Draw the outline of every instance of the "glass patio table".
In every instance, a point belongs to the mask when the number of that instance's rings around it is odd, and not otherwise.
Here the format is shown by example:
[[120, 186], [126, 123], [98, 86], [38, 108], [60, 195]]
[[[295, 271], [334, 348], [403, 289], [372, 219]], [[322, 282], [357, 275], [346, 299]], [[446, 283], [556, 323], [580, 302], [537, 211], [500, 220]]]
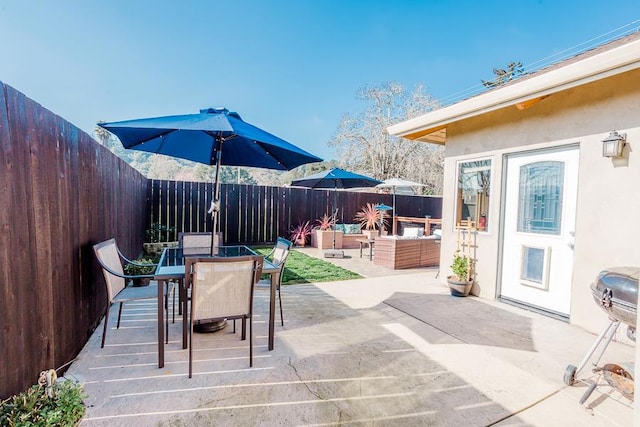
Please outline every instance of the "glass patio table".
[[[182, 304], [183, 322], [183, 349], [187, 347], [188, 323], [187, 318], [187, 290], [184, 285], [185, 271], [185, 258], [197, 256], [201, 257], [211, 256], [211, 248], [164, 248], [154, 275], [158, 288], [158, 368], [164, 368], [165, 325], [164, 312], [163, 288], [168, 280], [179, 280], [180, 300]], [[269, 261], [264, 260], [262, 272], [271, 275], [269, 310], [269, 328], [268, 349], [273, 351], [274, 345], [275, 301], [279, 269]], [[247, 246], [238, 245], [236, 246], [219, 246], [214, 249], [216, 257], [233, 257], [253, 255], [259, 255]], [[168, 342], [168, 330], [165, 336]]]

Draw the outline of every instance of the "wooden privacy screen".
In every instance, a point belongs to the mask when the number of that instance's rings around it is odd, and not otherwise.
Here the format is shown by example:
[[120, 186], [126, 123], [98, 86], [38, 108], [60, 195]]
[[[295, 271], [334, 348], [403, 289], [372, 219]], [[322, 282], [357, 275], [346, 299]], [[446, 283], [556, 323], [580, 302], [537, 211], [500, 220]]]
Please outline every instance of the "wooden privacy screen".
[[35, 383], [41, 370], [59, 367], [73, 359], [82, 348], [102, 316], [106, 302], [103, 280], [94, 260], [91, 248], [93, 244], [114, 236], [126, 255], [136, 255], [141, 249], [146, 218], [146, 178], [74, 126], [9, 86], [0, 83], [0, 400], [21, 391]]
[[[210, 217], [206, 213], [210, 203], [211, 184], [167, 181], [150, 181], [79, 129], [0, 81], [0, 400], [24, 390], [36, 382], [40, 370], [60, 367], [72, 360], [82, 348], [101, 319], [107, 302], [103, 279], [92, 252], [93, 244], [114, 237], [126, 255], [133, 257], [141, 253], [145, 230], [152, 221], [176, 227], [176, 231], [211, 231]], [[238, 185], [222, 185], [221, 223], [226, 244], [274, 242], [279, 235], [287, 237], [292, 226], [307, 220], [313, 222], [331, 209], [334, 191]], [[392, 204], [391, 195], [349, 192], [338, 192], [339, 222], [351, 223], [356, 212], [368, 202]], [[441, 199], [437, 197], [396, 196], [397, 213], [404, 215], [441, 217]]]
[[[251, 244], [275, 242], [278, 236], [289, 237], [289, 230], [301, 222], [309, 220], [312, 224], [325, 213], [331, 213], [334, 196], [333, 190], [315, 190], [293, 187], [272, 187], [230, 184], [221, 184], [220, 230], [224, 233], [224, 244]], [[207, 212], [212, 196], [213, 184], [203, 183], [150, 180], [148, 195], [150, 203], [150, 224], [155, 222], [176, 227], [176, 232], [196, 232], [211, 231], [211, 217]], [[337, 191], [337, 205], [339, 209], [338, 223], [353, 223], [356, 212], [368, 203], [392, 204], [392, 195], [359, 192]], [[396, 212], [424, 218], [426, 214], [436, 219], [441, 217], [441, 197], [421, 197], [396, 195]]]

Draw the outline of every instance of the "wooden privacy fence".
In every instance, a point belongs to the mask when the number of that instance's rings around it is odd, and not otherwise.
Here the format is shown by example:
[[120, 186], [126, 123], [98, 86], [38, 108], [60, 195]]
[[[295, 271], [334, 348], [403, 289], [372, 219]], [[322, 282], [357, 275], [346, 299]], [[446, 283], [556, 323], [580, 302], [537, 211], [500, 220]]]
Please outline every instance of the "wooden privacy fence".
[[[107, 302], [104, 280], [92, 250], [94, 244], [114, 236], [125, 255], [134, 256], [141, 252], [145, 230], [153, 221], [176, 227], [177, 231], [211, 231], [211, 221], [207, 212], [212, 191], [212, 184], [148, 180], [134, 169], [70, 123], [44, 108], [18, 91], [0, 82], [0, 400], [24, 390], [36, 382], [39, 372], [45, 369], [62, 367], [76, 357], [102, 318]], [[332, 208], [333, 191], [238, 185], [222, 185], [221, 225], [226, 244], [274, 242], [278, 236], [288, 236], [290, 228], [302, 221], [314, 221]], [[338, 192], [339, 222], [352, 222], [356, 212], [368, 202], [392, 204], [391, 195]], [[398, 215], [441, 217], [441, 198], [397, 196]]]
[[[289, 232], [293, 226], [308, 220], [313, 223], [324, 214], [332, 211], [334, 196], [334, 190], [316, 190], [293, 187], [274, 187], [232, 184], [221, 184], [220, 230], [224, 233], [224, 244], [257, 244], [274, 242], [278, 236], [289, 237]], [[149, 213], [149, 222], [162, 224], [175, 228], [177, 232], [210, 232], [212, 226], [211, 215], [207, 213], [213, 192], [213, 184], [208, 183], [150, 180], [148, 187]], [[355, 214], [367, 203], [392, 205], [392, 195], [363, 192], [337, 191], [337, 206], [339, 210], [338, 223], [353, 223]], [[430, 216], [434, 218], [441, 218], [441, 197], [396, 195], [396, 214], [417, 217]]]
[[0, 83], [0, 400], [23, 390], [36, 383], [40, 370], [60, 367], [73, 359], [83, 347], [100, 320], [106, 306], [106, 291], [92, 251], [93, 244], [114, 236], [125, 253], [131, 255], [142, 246], [146, 214], [146, 178], [70, 123], [49, 111], [16, 90]]

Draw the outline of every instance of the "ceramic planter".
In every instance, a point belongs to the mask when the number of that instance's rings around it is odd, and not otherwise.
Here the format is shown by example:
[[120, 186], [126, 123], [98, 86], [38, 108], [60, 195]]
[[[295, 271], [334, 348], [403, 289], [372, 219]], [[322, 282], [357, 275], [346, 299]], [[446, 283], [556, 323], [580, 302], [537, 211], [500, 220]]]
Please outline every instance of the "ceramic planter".
[[464, 280], [458, 280], [452, 276], [447, 277], [447, 281], [450, 291], [451, 295], [454, 296], [463, 297], [468, 296], [473, 286], [473, 280], [468, 281]]
[[[317, 248], [322, 249], [331, 249], [333, 246], [333, 238], [334, 234], [333, 230], [321, 230], [317, 229], [312, 232], [311, 238], [311, 245]], [[343, 231], [335, 231], [336, 246], [335, 244], [336, 249], [342, 248], [342, 241]]]

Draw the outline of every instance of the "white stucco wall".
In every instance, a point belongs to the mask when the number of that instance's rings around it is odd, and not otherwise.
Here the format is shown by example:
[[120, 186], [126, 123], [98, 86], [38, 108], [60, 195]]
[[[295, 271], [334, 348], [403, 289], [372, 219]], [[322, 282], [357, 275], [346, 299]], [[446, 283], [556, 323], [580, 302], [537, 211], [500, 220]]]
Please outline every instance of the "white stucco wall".
[[[452, 124], [447, 129], [443, 210], [442, 270], [449, 274], [449, 264], [456, 245], [456, 235], [453, 228], [455, 203], [457, 161], [492, 158], [491, 201], [489, 209], [489, 230], [477, 235], [477, 284], [472, 292], [482, 297], [494, 299], [497, 294], [500, 207], [503, 160], [505, 154], [569, 144], [579, 144], [580, 159], [572, 292], [571, 322], [593, 332], [599, 332], [607, 318], [592, 300], [589, 286], [599, 271], [608, 267], [622, 265], [640, 266], [640, 71], [633, 71], [555, 94], [524, 111], [510, 107]], [[627, 134], [626, 160], [614, 161], [602, 157], [602, 140], [613, 130]]]

